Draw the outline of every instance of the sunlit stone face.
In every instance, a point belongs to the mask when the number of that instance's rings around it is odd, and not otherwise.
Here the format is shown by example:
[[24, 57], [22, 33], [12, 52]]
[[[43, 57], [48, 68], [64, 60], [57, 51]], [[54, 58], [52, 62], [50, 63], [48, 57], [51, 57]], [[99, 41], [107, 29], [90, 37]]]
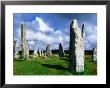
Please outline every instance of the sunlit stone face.
[[81, 30], [78, 26], [78, 23], [76, 19], [74, 21], [73, 19], [70, 29], [70, 33], [71, 31], [70, 36], [70, 58], [71, 60], [70, 65], [71, 69], [77, 72], [83, 72], [84, 70], [84, 55], [85, 57], [84, 52], [84, 37], [82, 36], [83, 32], [82, 34], [83, 30], [82, 32]]
[[73, 20], [72, 28], [77, 29], [78, 27], [78, 23], [76, 19]]
[[36, 46], [34, 51], [33, 54], [33, 58], [34, 58], [38, 57], [37, 46]]
[[51, 49], [51, 47], [49, 43], [46, 48], [46, 56], [48, 56], [52, 54]]
[[28, 45], [26, 39], [26, 28], [27, 28], [25, 24], [21, 24], [21, 38], [22, 46], [22, 50], [23, 58], [26, 60], [30, 59], [29, 58], [29, 52]]
[[97, 62], [97, 48], [95, 46], [93, 49], [93, 61], [96, 62]]
[[18, 46], [17, 41], [14, 41], [13, 48], [14, 59], [15, 58], [19, 58], [19, 44]]

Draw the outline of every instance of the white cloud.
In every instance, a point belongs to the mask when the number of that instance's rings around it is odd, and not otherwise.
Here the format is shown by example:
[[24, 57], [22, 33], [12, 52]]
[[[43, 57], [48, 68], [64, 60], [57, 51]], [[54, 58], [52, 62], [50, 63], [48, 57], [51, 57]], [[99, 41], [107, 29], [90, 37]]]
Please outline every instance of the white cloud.
[[36, 37], [36, 32], [35, 32], [31, 30], [28, 30], [27, 28], [26, 33], [26, 40], [30, 41], [33, 40], [37, 40]]
[[28, 45], [29, 49], [33, 50], [32, 49], [34, 48], [35, 50], [35, 41], [28, 41]]
[[86, 39], [85, 44], [86, 49], [91, 49], [97, 45], [97, 27], [94, 25], [89, 24], [91, 23], [83, 23], [85, 24], [86, 32], [85, 30], [86, 36], [86, 38], [85, 41]]
[[[54, 28], [50, 27], [46, 22], [44, 22], [42, 18], [36, 17], [34, 20], [26, 22], [25, 23], [27, 25], [26, 36], [26, 40], [28, 40], [29, 48], [31, 49], [33, 48], [34, 50], [34, 46], [36, 43], [36, 41], [38, 45], [37, 45], [39, 49], [42, 48], [40, 49], [45, 49], [46, 45], [47, 44], [51, 44], [52, 48], [52, 49], [56, 49], [54, 48], [58, 49], [58, 45], [59, 43], [63, 43], [65, 49], [69, 48], [69, 43], [70, 39], [69, 32], [70, 29], [69, 28], [67, 29], [63, 29], [65, 30], [60, 29], [55, 31]], [[93, 47], [92, 44], [96, 44], [97, 42], [97, 29], [95, 25], [92, 25], [88, 23], [83, 23], [85, 24], [86, 32], [86, 49], [91, 49]], [[17, 28], [13, 30], [15, 31], [14, 34], [14, 40], [18, 40], [20, 44], [21, 36], [21, 29], [20, 27], [21, 23], [24, 23], [22, 20], [19, 20], [19, 22], [17, 22], [19, 26], [15, 27]]]
[[49, 27], [49, 25], [43, 21], [44, 20], [38, 17], [35, 18], [36, 22], [38, 22], [39, 28], [39, 30], [42, 32], [53, 32], [55, 30], [53, 28]]
[[29, 44], [34, 46], [35, 45], [35, 41], [28, 41], [28, 45]]

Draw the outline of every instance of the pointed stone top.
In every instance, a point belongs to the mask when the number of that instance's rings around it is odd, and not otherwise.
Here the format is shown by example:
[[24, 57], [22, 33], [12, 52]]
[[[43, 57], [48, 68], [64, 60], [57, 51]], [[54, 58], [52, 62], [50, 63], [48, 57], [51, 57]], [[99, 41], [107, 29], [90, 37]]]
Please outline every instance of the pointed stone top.
[[21, 27], [27, 27], [27, 26], [24, 22], [23, 24], [22, 22]]
[[84, 24], [83, 23], [82, 28], [84, 28]]
[[75, 18], [72, 22], [72, 27], [74, 28], [78, 28], [78, 23], [76, 19]]
[[97, 48], [98, 47], [93, 47], [93, 51], [94, 49], [96, 52]]
[[84, 23], [82, 26], [82, 34], [81, 32], [83, 38], [84, 36], [85, 38], [85, 33], [84, 35], [85, 30]]

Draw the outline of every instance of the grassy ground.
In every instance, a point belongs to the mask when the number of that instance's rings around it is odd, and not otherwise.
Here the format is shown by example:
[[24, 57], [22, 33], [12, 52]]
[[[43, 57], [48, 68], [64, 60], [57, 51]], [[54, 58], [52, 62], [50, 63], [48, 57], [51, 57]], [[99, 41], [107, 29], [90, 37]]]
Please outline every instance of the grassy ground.
[[91, 55], [86, 55], [85, 60], [85, 71], [81, 73], [72, 72], [68, 69], [69, 61], [68, 56], [62, 57], [58, 57], [58, 55], [53, 55], [48, 58], [45, 59], [44, 57], [39, 57], [35, 59], [34, 60], [30, 54], [30, 58], [31, 59], [27, 60], [24, 61], [21, 56], [19, 59], [15, 60], [14, 61], [14, 65], [13, 63], [14, 69], [13, 68], [14, 72], [13, 70], [15, 76], [16, 75], [96, 75], [97, 73], [97, 64], [92, 62], [91, 59], [92, 58]]

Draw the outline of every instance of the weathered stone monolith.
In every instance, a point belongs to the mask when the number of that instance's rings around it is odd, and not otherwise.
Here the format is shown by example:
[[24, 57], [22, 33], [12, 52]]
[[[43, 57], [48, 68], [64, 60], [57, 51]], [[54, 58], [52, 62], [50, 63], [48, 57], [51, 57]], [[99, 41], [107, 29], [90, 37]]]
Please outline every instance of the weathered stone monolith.
[[51, 52], [51, 48], [49, 43], [46, 48], [46, 56], [48, 56], [52, 54]]
[[38, 53], [39, 58], [42, 54], [40, 53], [43, 51], [39, 50]]
[[44, 57], [46, 60], [46, 51], [44, 51]]
[[18, 46], [17, 41], [14, 41], [13, 48], [13, 56], [15, 59], [19, 58], [19, 44]]
[[64, 56], [64, 50], [62, 45], [61, 44], [60, 42], [59, 47], [59, 56], [62, 57]]
[[22, 48], [22, 52], [24, 60], [28, 60], [29, 58], [29, 52], [28, 45], [26, 39], [26, 30], [27, 28], [25, 24], [21, 24], [21, 38]]
[[70, 69], [75, 72], [83, 72], [84, 70], [84, 55], [85, 57], [84, 50], [84, 29], [85, 29], [83, 24], [82, 29], [82, 30], [78, 27], [78, 23], [76, 19], [72, 21], [70, 27], [70, 45], [69, 50], [70, 54], [69, 52], [70, 62]]
[[93, 62], [97, 62], [97, 47], [94, 47], [93, 50], [93, 56], [92, 60]]
[[34, 51], [33, 54], [33, 58], [34, 58], [38, 57], [37, 46], [36, 46]]
[[41, 50], [41, 55], [44, 56], [44, 52], [45, 51]]

